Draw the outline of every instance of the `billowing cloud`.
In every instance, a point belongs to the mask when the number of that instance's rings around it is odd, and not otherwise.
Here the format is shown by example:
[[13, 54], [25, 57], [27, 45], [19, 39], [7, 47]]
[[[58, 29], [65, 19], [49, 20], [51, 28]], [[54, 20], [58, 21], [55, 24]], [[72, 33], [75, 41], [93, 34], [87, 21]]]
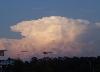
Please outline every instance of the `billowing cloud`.
[[42, 44], [47, 44], [53, 41], [58, 41], [56, 42], [60, 41], [60, 43], [63, 39], [65, 42], [69, 42], [74, 41], [75, 38], [86, 29], [86, 25], [90, 22], [86, 21], [77, 19], [77, 20], [65, 18], [65, 17], [56, 16], [52, 16], [50, 17], [44, 17], [41, 19], [29, 21], [24, 21], [17, 24], [18, 25], [11, 26], [12, 31], [16, 32], [20, 32], [22, 36], [26, 37], [24, 38], [30, 38], [35, 40], [33, 41], [35, 41], [39, 44], [37, 45]]
[[[18, 32], [22, 35], [22, 39], [1, 39], [0, 42], [0, 48], [7, 48], [8, 52], [7, 50], [8, 55], [14, 58], [20, 57], [23, 58], [31, 58], [33, 56], [42, 57], [45, 55], [41, 54], [45, 51], [49, 51], [53, 53], [47, 55], [50, 56], [72, 56], [77, 55], [75, 56], [82, 54], [83, 50], [84, 52], [86, 48], [91, 45], [86, 44], [84, 41], [83, 41], [86, 35], [87, 34], [93, 30], [92, 28], [97, 26], [100, 23], [97, 23], [93, 26], [91, 25], [89, 21], [80, 19], [74, 19], [58, 16], [51, 16], [49, 17], [44, 17], [36, 20], [24, 21], [20, 22], [13, 26], [11, 26], [11, 30], [14, 32]], [[90, 37], [90, 34], [89, 35]]]

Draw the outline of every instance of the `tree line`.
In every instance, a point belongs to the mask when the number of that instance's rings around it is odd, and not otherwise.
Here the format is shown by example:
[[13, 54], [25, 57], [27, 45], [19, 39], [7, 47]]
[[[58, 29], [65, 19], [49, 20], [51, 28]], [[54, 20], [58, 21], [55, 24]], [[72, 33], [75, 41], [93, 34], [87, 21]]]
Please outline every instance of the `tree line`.
[[62, 57], [52, 58], [46, 57], [39, 59], [37, 57], [33, 57], [30, 61], [23, 61], [19, 59], [15, 60], [16, 59], [10, 59], [10, 58], [7, 60], [12, 60], [13, 62], [12, 64], [8, 64], [7, 66], [2, 67], [3, 71], [6, 72], [100, 72], [100, 56], [96, 57], [72, 57], [74, 58], [66, 57]]

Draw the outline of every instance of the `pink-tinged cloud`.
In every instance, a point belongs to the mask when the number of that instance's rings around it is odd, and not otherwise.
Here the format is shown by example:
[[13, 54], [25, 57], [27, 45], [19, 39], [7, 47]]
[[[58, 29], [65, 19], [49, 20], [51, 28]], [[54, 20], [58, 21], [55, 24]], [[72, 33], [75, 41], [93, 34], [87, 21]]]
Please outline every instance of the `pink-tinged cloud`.
[[79, 41], [80, 36], [88, 31], [89, 26], [90, 22], [86, 20], [78, 19], [74, 19], [58, 16], [52, 16], [48, 17], [44, 17], [36, 20], [24, 21], [20, 22], [13, 26], [11, 26], [11, 30], [14, 32], [19, 32], [22, 36], [24, 38], [20, 39], [1, 39], [0, 42], [0, 48], [5, 48], [9, 51], [7, 51], [7, 55], [14, 58], [18, 58], [19, 57], [23, 59], [26, 58], [30, 58], [34, 56], [41, 57], [45, 56], [43, 54], [44, 51], [49, 51], [53, 53], [46, 56], [73, 56], [78, 55], [82, 52], [82, 48], [86, 46]]

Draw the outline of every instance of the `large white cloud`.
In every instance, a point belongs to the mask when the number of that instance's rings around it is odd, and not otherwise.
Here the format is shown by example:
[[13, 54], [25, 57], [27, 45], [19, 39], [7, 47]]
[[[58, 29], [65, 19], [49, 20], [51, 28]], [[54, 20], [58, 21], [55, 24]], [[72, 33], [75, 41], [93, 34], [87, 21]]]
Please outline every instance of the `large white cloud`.
[[[80, 40], [81, 37], [80, 36], [85, 33], [88, 32], [90, 23], [89, 21], [80, 19], [74, 19], [58, 16], [52, 16], [48, 17], [44, 17], [36, 20], [24, 21], [21, 22], [13, 26], [11, 26], [11, 30], [15, 32], [20, 32], [20, 33], [23, 37], [24, 38], [17, 40], [19, 39], [1, 39], [0, 42], [0, 46], [1, 48], [4, 47], [8, 49], [8, 55], [12, 56], [10, 57], [15, 57], [15, 58], [20, 55], [23, 58], [25, 54], [26, 59], [28, 57], [36, 56], [41, 57], [43, 57], [42, 52], [47, 51], [51, 51], [54, 53], [49, 55], [50, 56], [72, 56], [80, 54], [83, 51], [81, 51], [84, 46], [82, 45], [85, 45], [80, 42], [81, 38]], [[28, 52], [26, 53], [25, 53], [21, 51], [25, 51], [24, 50]]]
[[88, 21], [76, 19], [77, 20], [73, 19], [69, 19], [65, 17], [56, 16], [52, 16], [50, 17], [44, 17], [41, 19], [28, 21], [24, 21], [17, 24], [18, 25], [11, 26], [12, 31], [16, 32], [20, 32], [22, 36], [26, 37], [24, 38], [29, 38], [34, 39], [40, 43], [40, 44], [43, 43], [49, 43], [53, 41], [61, 41], [63, 40], [67, 42], [74, 41], [75, 38], [86, 29], [86, 25], [90, 23]]

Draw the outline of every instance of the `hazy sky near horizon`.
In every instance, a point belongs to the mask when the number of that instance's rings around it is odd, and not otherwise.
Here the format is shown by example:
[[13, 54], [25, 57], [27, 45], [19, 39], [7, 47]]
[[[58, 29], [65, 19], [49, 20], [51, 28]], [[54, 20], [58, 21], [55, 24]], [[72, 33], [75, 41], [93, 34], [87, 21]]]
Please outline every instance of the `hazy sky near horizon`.
[[62, 16], [72, 18], [76, 18], [88, 20], [92, 22], [99, 22], [100, 20], [100, 0], [0, 0], [0, 38], [19, 38], [21, 34], [10, 31], [10, 26], [14, 25], [19, 22], [24, 20], [28, 20], [35, 19], [46, 16]]

